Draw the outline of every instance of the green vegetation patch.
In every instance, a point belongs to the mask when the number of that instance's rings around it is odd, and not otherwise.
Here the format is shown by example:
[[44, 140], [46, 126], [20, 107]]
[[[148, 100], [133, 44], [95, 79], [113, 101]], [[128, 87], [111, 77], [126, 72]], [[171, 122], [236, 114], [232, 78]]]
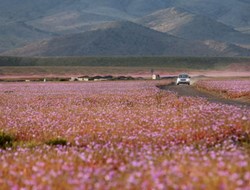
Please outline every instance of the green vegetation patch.
[[67, 140], [66, 140], [62, 138], [54, 138], [56, 139], [52, 139], [46, 142], [47, 145], [54, 146], [59, 146], [57, 145], [66, 146], [67, 144]]
[[4, 132], [0, 132], [0, 148], [4, 149], [8, 147], [12, 147], [15, 140], [14, 136], [10, 134]]

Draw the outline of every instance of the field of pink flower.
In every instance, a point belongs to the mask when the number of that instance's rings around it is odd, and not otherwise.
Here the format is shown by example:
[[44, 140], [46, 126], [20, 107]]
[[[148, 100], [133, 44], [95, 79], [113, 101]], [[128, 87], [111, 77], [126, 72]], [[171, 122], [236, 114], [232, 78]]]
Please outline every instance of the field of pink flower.
[[225, 97], [230, 98], [244, 98], [250, 101], [250, 80], [204, 80], [202, 81], [198, 81], [196, 84], [197, 87], [200, 88], [210, 91], [213, 91], [218, 93]]
[[[14, 138], [12, 146], [0, 148], [0, 189], [146, 189], [249, 189], [250, 183], [250, 153], [249, 149], [250, 121], [250, 110], [246, 108], [213, 103], [200, 98], [179, 97], [172, 92], [159, 90], [154, 82], [138, 81], [134, 82], [60, 83], [0, 83], [0, 133], [9, 134]], [[63, 139], [67, 141], [67, 146], [56, 146], [48, 145], [48, 140]]]

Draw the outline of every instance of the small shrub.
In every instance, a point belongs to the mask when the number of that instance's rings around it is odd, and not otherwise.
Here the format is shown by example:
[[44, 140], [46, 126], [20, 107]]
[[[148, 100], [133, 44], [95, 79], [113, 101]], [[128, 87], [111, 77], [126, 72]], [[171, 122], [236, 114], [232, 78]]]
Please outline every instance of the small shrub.
[[11, 135], [4, 132], [0, 132], [0, 148], [3, 148], [12, 147], [14, 141], [14, 137]]
[[245, 147], [250, 147], [250, 135], [249, 134], [245, 132], [238, 140], [238, 141], [240, 144], [241, 145]]
[[46, 142], [47, 145], [54, 146], [61, 145], [62, 146], [66, 146], [67, 144], [67, 140], [60, 138], [55, 138], [57, 139], [52, 139]]

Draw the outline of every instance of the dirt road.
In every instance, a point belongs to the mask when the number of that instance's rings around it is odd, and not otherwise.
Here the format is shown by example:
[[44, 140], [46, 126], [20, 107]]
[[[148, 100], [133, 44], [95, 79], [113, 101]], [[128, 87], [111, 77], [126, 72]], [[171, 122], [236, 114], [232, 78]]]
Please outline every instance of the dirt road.
[[193, 86], [191, 85], [180, 85], [178, 86], [174, 84], [170, 84], [170, 85], [161, 86], [159, 87], [160, 89], [167, 90], [175, 92], [180, 96], [186, 96], [199, 97], [206, 98], [208, 101], [213, 102], [227, 104], [229, 105], [242, 106], [246, 107], [250, 109], [250, 103], [237, 101], [238, 100], [233, 100], [222, 98], [218, 96], [205, 92], [198, 90]]

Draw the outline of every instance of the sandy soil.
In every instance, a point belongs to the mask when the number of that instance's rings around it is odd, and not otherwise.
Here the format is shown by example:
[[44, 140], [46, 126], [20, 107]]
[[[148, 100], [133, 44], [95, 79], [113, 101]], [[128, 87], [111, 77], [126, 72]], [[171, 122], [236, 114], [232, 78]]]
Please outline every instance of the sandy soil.
[[[146, 68], [114, 68], [111, 69], [107, 68], [81, 68], [66, 72], [62, 69], [56, 69], [54, 73], [52, 71], [47, 73], [37, 73], [33, 70], [28, 70], [22, 71], [26, 68], [17, 68], [20, 70], [14, 71], [12, 69], [0, 72], [0, 79], [25, 79], [30, 78], [28, 79], [49, 78], [64, 78], [77, 77], [85, 75], [93, 76], [96, 75], [107, 75], [120, 76], [120, 75], [136, 77], [151, 78], [150, 69]], [[212, 77], [250, 77], [250, 71], [247, 70], [243, 71], [238, 71], [236, 69], [229, 71], [224, 71], [202, 70], [179, 70], [171, 71], [166, 68], [159, 68], [154, 70], [154, 74], [158, 74], [162, 77], [167, 77], [176, 76], [182, 73], [187, 73], [193, 77], [201, 76]], [[82, 72], [79, 71], [82, 70]]]

